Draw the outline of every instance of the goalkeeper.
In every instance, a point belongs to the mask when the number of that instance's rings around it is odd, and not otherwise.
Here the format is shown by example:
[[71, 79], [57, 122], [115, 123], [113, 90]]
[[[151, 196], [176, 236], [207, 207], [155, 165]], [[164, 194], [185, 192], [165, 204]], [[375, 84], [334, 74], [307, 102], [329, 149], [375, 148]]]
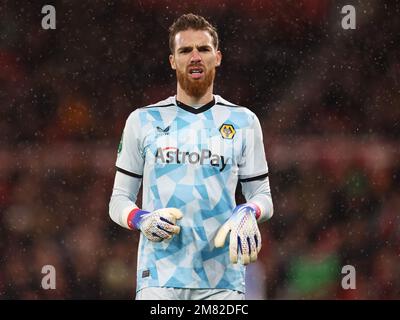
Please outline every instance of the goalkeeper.
[[[256, 115], [247, 108], [235, 105], [212, 92], [216, 69], [221, 64], [222, 56], [218, 48], [218, 36], [215, 28], [201, 16], [187, 14], [178, 18], [170, 28], [169, 44], [171, 52], [169, 61], [177, 76], [177, 94], [162, 101], [133, 111], [127, 119], [118, 151], [115, 181], [110, 203], [110, 216], [119, 225], [132, 230], [140, 230], [137, 266], [137, 286], [136, 299], [220, 299], [237, 300], [244, 299], [245, 283], [245, 265], [258, 260], [262, 239], [257, 225], [273, 216], [273, 208], [268, 177], [268, 168], [266, 160], [260, 123]], [[242, 189], [247, 203], [235, 205], [235, 191], [238, 182], [242, 183]], [[143, 181], [143, 199], [141, 209], [136, 205], [137, 195]]]

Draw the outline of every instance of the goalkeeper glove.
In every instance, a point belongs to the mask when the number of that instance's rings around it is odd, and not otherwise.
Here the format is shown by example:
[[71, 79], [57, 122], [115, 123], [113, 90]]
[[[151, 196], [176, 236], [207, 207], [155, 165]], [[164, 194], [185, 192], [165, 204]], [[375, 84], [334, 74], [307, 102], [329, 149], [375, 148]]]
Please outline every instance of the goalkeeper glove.
[[182, 218], [183, 216], [182, 212], [178, 209], [174, 208], [167, 208], [159, 209], [155, 211], [151, 212], [145, 211], [135, 208], [129, 213], [128, 218], [128, 224], [129, 228], [133, 229], [135, 228], [140, 230], [148, 239], [152, 241], [159, 242], [165, 239], [171, 239], [174, 234], [178, 234], [180, 231], [180, 227], [176, 225], [176, 220]]
[[223, 247], [228, 233], [230, 232], [229, 249], [231, 263], [238, 263], [238, 256], [239, 250], [241, 255], [241, 262], [246, 265], [257, 260], [257, 256], [261, 248], [261, 235], [257, 223], [257, 218], [260, 214], [260, 210], [257, 205], [250, 203], [245, 203], [247, 204], [238, 205], [234, 210], [232, 215], [219, 230], [214, 240], [215, 247]]

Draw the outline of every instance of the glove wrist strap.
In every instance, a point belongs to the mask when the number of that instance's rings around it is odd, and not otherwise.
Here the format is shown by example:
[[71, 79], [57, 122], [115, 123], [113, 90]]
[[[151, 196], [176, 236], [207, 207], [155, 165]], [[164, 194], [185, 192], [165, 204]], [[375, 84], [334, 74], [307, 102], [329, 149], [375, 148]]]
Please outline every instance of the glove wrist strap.
[[127, 218], [127, 223], [129, 228], [133, 230], [134, 229], [138, 229], [140, 228], [140, 224], [143, 215], [148, 213], [147, 211], [141, 210], [138, 208], [134, 208], [129, 214]]
[[255, 216], [257, 221], [258, 219], [259, 218], [261, 214], [261, 210], [259, 206], [257, 204], [253, 203], [248, 203], [248, 204], [255, 212]]

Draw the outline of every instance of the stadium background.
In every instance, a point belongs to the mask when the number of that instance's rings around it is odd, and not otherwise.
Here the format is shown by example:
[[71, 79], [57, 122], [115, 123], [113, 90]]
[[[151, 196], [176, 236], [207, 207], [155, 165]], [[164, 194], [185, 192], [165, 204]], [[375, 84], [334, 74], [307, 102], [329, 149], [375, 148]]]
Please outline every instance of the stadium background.
[[[275, 210], [275, 216], [262, 226], [263, 246], [259, 261], [248, 269], [248, 298], [260, 299], [400, 299], [399, 242], [400, 179], [399, 146], [400, 129], [399, 52], [398, 33], [400, 29], [399, 4], [395, 1], [333, 1], [325, 0], [293, 1], [201, 1], [201, 6], [171, 1], [75, 1], [1, 1], [0, 9], [0, 299], [130, 299], [134, 296], [136, 257], [138, 234], [121, 228], [113, 223], [108, 216], [108, 205], [114, 177], [116, 153], [124, 122], [131, 111], [175, 93], [175, 77], [168, 64], [168, 27], [179, 14], [192, 12], [204, 15], [218, 27], [224, 60], [217, 73], [215, 92], [235, 103], [247, 106], [259, 116], [263, 129]], [[41, 7], [46, 4], [54, 4], [57, 11], [57, 30], [41, 30]], [[347, 4], [355, 5], [357, 12], [357, 30], [341, 29], [341, 7]], [[41, 290], [42, 265], [54, 265], [57, 273], [57, 290]], [[343, 290], [341, 269], [345, 264], [356, 267], [356, 290]]]

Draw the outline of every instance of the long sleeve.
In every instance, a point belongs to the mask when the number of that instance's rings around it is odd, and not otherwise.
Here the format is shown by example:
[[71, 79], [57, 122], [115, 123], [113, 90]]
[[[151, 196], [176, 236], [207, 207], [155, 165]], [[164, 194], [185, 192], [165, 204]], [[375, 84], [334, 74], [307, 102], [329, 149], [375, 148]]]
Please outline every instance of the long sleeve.
[[127, 221], [127, 218], [130, 212], [135, 208], [137, 208], [136, 202], [142, 179], [130, 176], [118, 171], [116, 173], [114, 185], [112, 194], [109, 205], [109, 214], [112, 220], [123, 227], [129, 229]]
[[262, 210], [257, 222], [261, 223], [272, 217], [273, 213], [273, 206], [268, 175], [268, 166], [265, 154], [263, 139], [263, 135], [259, 119], [253, 113], [253, 121], [251, 127], [246, 132], [246, 136], [242, 162], [239, 167], [239, 180], [242, 186], [242, 192], [245, 197], [247, 202], [255, 203]]
[[116, 166], [117, 172], [115, 178], [114, 186], [109, 206], [109, 212], [111, 219], [120, 225], [129, 229], [127, 222], [127, 217], [132, 210], [138, 206], [135, 203], [142, 180], [142, 176], [144, 164], [144, 156], [142, 148], [141, 138], [140, 134], [141, 130], [139, 116], [139, 111], [136, 110], [131, 113], [126, 122], [118, 150], [118, 154], [116, 162]]

